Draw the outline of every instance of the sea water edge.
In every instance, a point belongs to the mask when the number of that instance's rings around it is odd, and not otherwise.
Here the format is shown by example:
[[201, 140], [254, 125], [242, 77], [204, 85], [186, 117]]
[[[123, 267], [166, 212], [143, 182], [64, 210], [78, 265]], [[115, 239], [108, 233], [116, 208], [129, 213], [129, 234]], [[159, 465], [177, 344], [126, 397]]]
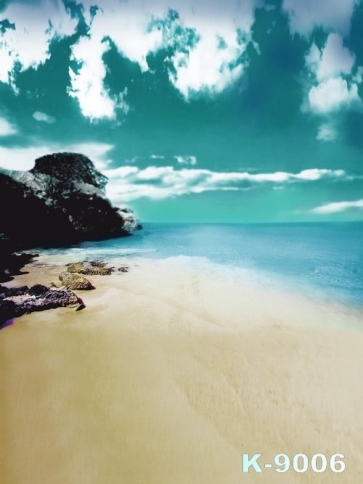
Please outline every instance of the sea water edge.
[[84, 243], [66, 248], [40, 250], [43, 261], [61, 264], [83, 260], [101, 259], [111, 263], [132, 258], [165, 259], [176, 268], [189, 268], [200, 272], [207, 276], [239, 281], [258, 287], [275, 288], [310, 298], [314, 298], [328, 304], [340, 304], [363, 309], [363, 223], [350, 223], [294, 224], [191, 224], [145, 223], [143, 230], [135, 232], [131, 237]]

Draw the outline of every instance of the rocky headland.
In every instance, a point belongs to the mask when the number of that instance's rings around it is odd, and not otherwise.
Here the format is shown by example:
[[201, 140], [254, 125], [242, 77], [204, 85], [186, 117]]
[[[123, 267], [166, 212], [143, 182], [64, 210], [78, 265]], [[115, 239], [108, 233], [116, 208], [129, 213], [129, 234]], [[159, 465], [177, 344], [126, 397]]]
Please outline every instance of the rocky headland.
[[[81, 154], [73, 153], [55, 153], [37, 159], [33, 168], [27, 171], [0, 170], [0, 283], [10, 281], [14, 275], [22, 274], [21, 269], [35, 257], [37, 253], [25, 253], [21, 251], [37, 248], [65, 247], [85, 241], [105, 239], [128, 236], [135, 230], [140, 229], [141, 225], [130, 209], [114, 207], [106, 196], [107, 177], [98, 171], [90, 159]], [[0, 326], [8, 320], [26, 313], [56, 307], [74, 305], [80, 310], [84, 307], [83, 302], [71, 291], [95, 288], [83, 275], [111, 274], [112, 270], [95, 261], [91, 266], [82, 264], [69, 266], [67, 272], [60, 275], [60, 287], [41, 286], [12, 289], [0, 285]]]
[[12, 255], [15, 251], [19, 251], [36, 247], [48, 247], [65, 246], [89, 240], [97, 240], [127, 236], [134, 230], [142, 227], [130, 209], [114, 207], [106, 197], [107, 177], [97, 171], [92, 161], [83, 155], [74, 153], [55, 153], [37, 159], [33, 168], [28, 171], [20, 171], [0, 170], [0, 282], [4, 282], [12, 271], [12, 265], [19, 266], [21, 259]]

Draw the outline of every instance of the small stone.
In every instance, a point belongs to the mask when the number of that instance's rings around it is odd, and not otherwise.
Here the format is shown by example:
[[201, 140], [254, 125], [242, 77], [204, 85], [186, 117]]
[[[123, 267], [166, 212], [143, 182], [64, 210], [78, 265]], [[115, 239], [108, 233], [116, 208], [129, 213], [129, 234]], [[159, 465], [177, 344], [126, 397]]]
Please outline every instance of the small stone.
[[106, 265], [106, 263], [102, 261], [98, 260], [94, 260], [96, 261], [90, 261], [90, 265], [93, 267], [104, 268]]
[[60, 282], [56, 281], [53, 281], [50, 283], [50, 287], [57, 288], [63, 287], [62, 286], [62, 284]]
[[129, 267], [125, 266], [121, 267], [117, 270], [120, 272], [125, 273], [129, 272]]

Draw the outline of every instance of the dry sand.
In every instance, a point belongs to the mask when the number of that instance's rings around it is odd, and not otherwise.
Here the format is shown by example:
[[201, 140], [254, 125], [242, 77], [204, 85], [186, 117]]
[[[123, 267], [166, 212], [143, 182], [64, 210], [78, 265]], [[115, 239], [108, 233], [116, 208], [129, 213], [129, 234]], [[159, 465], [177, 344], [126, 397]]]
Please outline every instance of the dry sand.
[[[272, 290], [259, 289], [203, 276], [189, 268], [174, 267], [169, 262], [143, 261], [131, 264], [130, 273], [91, 278], [98, 290], [81, 294], [87, 305], [86, 310], [61, 309], [25, 316], [0, 333], [0, 484], [157, 484], [320, 483], [360, 484], [363, 480], [363, 350], [362, 313], [339, 306], [330, 306]], [[291, 470], [284, 475], [267, 468], [260, 474], [242, 474], [242, 453], [263, 453], [262, 463], [271, 462], [275, 454], [345, 454], [345, 473], [298, 474]], [[15, 284], [53, 281], [62, 268], [30, 268], [30, 274], [18, 277]]]

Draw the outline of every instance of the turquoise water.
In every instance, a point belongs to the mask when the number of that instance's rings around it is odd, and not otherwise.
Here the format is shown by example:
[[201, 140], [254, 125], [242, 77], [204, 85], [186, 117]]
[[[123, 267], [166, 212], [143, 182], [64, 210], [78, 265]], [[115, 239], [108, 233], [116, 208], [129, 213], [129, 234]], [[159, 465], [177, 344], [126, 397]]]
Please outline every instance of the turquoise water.
[[[215, 224], [144, 224], [144, 230], [136, 232], [132, 237], [96, 242], [88, 242], [67, 250], [67, 256], [80, 260], [93, 258], [114, 259], [120, 256], [126, 257], [131, 256], [158, 258], [179, 258], [182, 263], [205, 265], [209, 263], [214, 264], [210, 274], [218, 275], [218, 269], [229, 269], [238, 276], [266, 284], [282, 285], [291, 289], [310, 291], [343, 302], [353, 303], [363, 307], [363, 223], [343, 223], [341, 224], [267, 224], [261, 225]], [[60, 250], [46, 251], [55, 256]]]

